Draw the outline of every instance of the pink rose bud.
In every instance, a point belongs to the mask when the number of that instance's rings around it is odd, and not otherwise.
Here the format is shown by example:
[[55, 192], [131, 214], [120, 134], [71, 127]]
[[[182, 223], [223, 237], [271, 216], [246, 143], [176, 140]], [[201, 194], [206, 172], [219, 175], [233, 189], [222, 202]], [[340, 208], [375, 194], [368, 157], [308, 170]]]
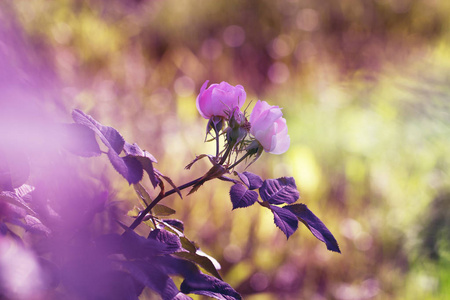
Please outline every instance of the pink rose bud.
[[202, 117], [209, 119], [213, 116], [220, 116], [228, 119], [232, 111], [236, 106], [240, 109], [243, 105], [246, 98], [246, 94], [242, 85], [232, 86], [226, 82], [222, 82], [219, 84], [213, 84], [206, 88], [209, 81], [207, 80], [203, 85], [197, 98], [196, 103], [197, 108]]
[[251, 125], [250, 132], [262, 146], [266, 152], [277, 154], [281, 154], [287, 151], [290, 145], [290, 138], [288, 134], [288, 129], [286, 124], [286, 120], [282, 117], [281, 109], [277, 106], [271, 106], [265, 101], [258, 100], [250, 116], [250, 123]]

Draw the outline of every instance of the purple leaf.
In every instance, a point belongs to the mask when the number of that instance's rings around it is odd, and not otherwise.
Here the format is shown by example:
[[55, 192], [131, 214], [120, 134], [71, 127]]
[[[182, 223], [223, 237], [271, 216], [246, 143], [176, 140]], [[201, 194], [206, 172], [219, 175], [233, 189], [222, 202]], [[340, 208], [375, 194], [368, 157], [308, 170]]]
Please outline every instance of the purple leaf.
[[[111, 262], [104, 257], [89, 252], [89, 255], [83, 255], [80, 253], [72, 259], [63, 264], [58, 273], [61, 279], [61, 286], [74, 299], [94, 299], [123, 300], [137, 300], [138, 296], [141, 292], [137, 282], [125, 271], [114, 270]], [[58, 299], [65, 298], [56, 294]]]
[[175, 252], [181, 249], [181, 244], [180, 239], [177, 235], [165, 230], [157, 229], [155, 229], [150, 232], [148, 238], [151, 239], [158, 241], [167, 245], [168, 247], [168, 251]]
[[95, 137], [94, 131], [88, 127], [84, 125], [73, 123], [75, 124], [65, 124], [63, 128], [63, 144], [65, 148], [74, 154], [85, 157], [99, 156], [102, 153], [96, 140]]
[[299, 193], [296, 186], [295, 181], [293, 177], [281, 177], [283, 178], [265, 180], [259, 190], [261, 198], [271, 204], [281, 204], [285, 203], [289, 204], [294, 202], [299, 199]]
[[184, 293], [191, 293], [209, 296], [218, 299], [241, 299], [240, 295], [233, 290], [228, 284], [217, 278], [201, 273], [196, 264], [190, 261], [169, 256], [160, 256], [155, 263], [160, 270], [169, 275], [180, 275], [185, 278], [185, 280], [179, 289]]
[[0, 233], [1, 235], [5, 235], [7, 234], [9, 230], [6, 224], [1, 222], [0, 223]]
[[199, 273], [194, 276], [190, 276], [185, 278], [180, 287], [181, 291], [186, 294], [191, 293], [211, 297], [216, 299], [227, 300], [235, 300], [242, 299], [240, 295], [228, 284], [216, 278], [202, 273]]
[[123, 237], [120, 235], [116, 233], [111, 233], [107, 234], [101, 235], [95, 239], [95, 243], [96, 247], [100, 252], [105, 254], [105, 255], [121, 253], [122, 251]]
[[142, 179], [143, 175], [143, 170], [142, 166], [139, 161], [135, 158], [131, 156], [121, 157], [113, 150], [108, 150], [108, 157], [115, 170], [125, 178], [131, 184], [138, 183]]
[[124, 139], [117, 130], [113, 128], [108, 126], [104, 126], [98, 123], [100, 126], [100, 131], [108, 142], [109, 142], [111, 148], [118, 154], [122, 153], [123, 147], [125, 142]]
[[72, 113], [72, 117], [75, 123], [87, 126], [89, 128], [94, 131], [94, 133], [98, 135], [102, 142], [110, 149], [114, 150], [117, 154], [121, 153], [124, 146], [125, 142], [123, 138], [117, 130], [113, 128], [108, 126], [104, 126], [88, 115], [84, 114], [81, 110], [75, 109]]
[[236, 184], [231, 187], [230, 191], [230, 195], [231, 201], [233, 205], [233, 209], [247, 207], [252, 205], [257, 201], [258, 197], [258, 193], [250, 190], [242, 184]]
[[194, 276], [199, 273], [200, 273], [199, 269], [196, 264], [190, 261], [178, 258], [171, 256], [161, 256], [154, 262], [156, 266], [165, 273], [169, 275], [179, 275], [186, 278]]
[[139, 282], [156, 292], [161, 296], [163, 300], [171, 300], [175, 298], [179, 293], [178, 289], [171, 278], [165, 273], [154, 266], [150, 263], [143, 260], [136, 260], [134, 261], [127, 261], [123, 262], [124, 266], [128, 269], [133, 277]]
[[237, 173], [239, 178], [240, 178], [245, 185], [251, 190], [257, 189], [261, 187], [263, 183], [263, 180], [257, 175], [250, 172], [245, 172], [241, 173]]
[[125, 142], [123, 138], [117, 130], [111, 127], [105, 126], [102, 125], [90, 116], [85, 114], [81, 111], [76, 109], [72, 113], [73, 120], [79, 125], [83, 125], [92, 130], [108, 148], [108, 157], [115, 170], [125, 178], [131, 184], [139, 182], [142, 178], [143, 174], [143, 166], [137, 159], [132, 156], [128, 156], [123, 158], [119, 156], [123, 149], [125, 144]]
[[313, 235], [321, 241], [325, 243], [328, 250], [337, 252], [341, 253], [337, 242], [333, 235], [317, 216], [316, 216], [309, 210], [305, 204], [296, 204], [292, 205], [284, 206], [283, 208], [288, 210], [295, 214], [310, 230]]
[[167, 254], [173, 253], [173, 248], [166, 244], [161, 242], [154, 239], [147, 239], [139, 235], [130, 229], [126, 228], [125, 232], [122, 234], [121, 247], [122, 251], [126, 257], [133, 258], [142, 258], [156, 255]]
[[288, 210], [287, 209], [272, 205], [270, 205], [270, 209], [271, 209], [274, 215], [274, 221], [277, 227], [279, 227], [287, 237], [288, 238], [297, 230], [298, 226], [298, 220], [295, 214]]
[[124, 146], [124, 150], [127, 155], [140, 156], [145, 156], [149, 158], [153, 163], [157, 163], [157, 161], [154, 157], [153, 155], [146, 151], [141, 149], [140, 148], [136, 143], [132, 144], [125, 142]]
[[152, 184], [155, 189], [158, 184], [159, 184], [159, 180], [155, 173], [155, 171], [152, 164], [157, 162], [155, 158], [148, 152], [144, 150], [141, 150], [137, 144], [135, 143], [132, 145], [128, 143], [125, 143], [124, 148], [125, 153], [129, 156], [135, 157], [141, 164], [143, 169], [146, 171]]

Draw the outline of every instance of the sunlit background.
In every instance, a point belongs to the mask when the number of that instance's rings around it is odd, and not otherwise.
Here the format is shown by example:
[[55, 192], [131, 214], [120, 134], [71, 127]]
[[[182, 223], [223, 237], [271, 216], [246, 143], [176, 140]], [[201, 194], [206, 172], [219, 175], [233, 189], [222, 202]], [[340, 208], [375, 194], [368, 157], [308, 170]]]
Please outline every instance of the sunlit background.
[[[194, 101], [204, 80], [244, 85], [251, 108], [258, 99], [283, 107], [291, 139], [291, 148], [283, 156], [264, 154], [249, 170], [266, 178], [293, 176], [300, 191], [301, 201], [320, 217], [338, 240], [342, 254], [332, 253], [303, 226], [288, 240], [274, 225], [271, 213], [256, 207], [232, 211], [228, 194], [229, 182], [209, 182], [196, 193], [181, 200], [173, 196], [163, 202], [177, 210], [176, 218], [184, 221], [187, 235], [221, 263], [223, 278], [247, 299], [332, 299], [347, 300], [370, 299], [443, 299], [450, 294], [450, 13], [450, 2], [435, 0], [349, 0], [341, 1], [283, 0], [217, 1], [187, 0], [91, 0], [30, 1], [17, 0], [0, 3], [0, 103], [13, 102], [24, 107], [23, 122], [40, 122], [46, 118], [69, 123], [71, 110], [78, 108], [120, 131], [127, 141], [135, 142], [157, 157], [159, 170], [181, 184], [197, 177], [210, 168], [207, 162], [199, 162], [189, 172], [183, 168], [200, 153], [214, 154], [214, 145], [203, 143], [206, 123], [197, 112]], [[137, 204], [133, 189], [107, 165], [106, 159], [89, 158], [82, 162], [96, 161], [92, 173], [108, 177], [114, 200], [129, 208]], [[40, 144], [28, 136], [30, 143]]]

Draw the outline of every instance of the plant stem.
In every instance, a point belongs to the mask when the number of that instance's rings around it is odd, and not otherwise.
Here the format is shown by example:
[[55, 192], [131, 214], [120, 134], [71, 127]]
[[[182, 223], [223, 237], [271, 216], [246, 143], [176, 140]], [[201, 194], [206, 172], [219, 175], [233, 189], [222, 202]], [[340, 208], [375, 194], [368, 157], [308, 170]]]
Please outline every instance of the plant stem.
[[229, 170], [233, 169], [236, 166], [253, 153], [252, 153], [248, 151], [248, 152], [237, 161], [232, 165], [227, 168]]
[[227, 158], [229, 154], [230, 153], [232, 148], [233, 148], [234, 144], [233, 145], [229, 145], [220, 162], [219, 161], [219, 165], [223, 165], [223, 164]]
[[218, 158], [219, 154], [219, 146], [220, 148], [219, 139], [219, 133], [215, 127], [214, 126], [214, 130], [216, 135], [216, 159]]
[[[146, 207], [144, 211], [143, 210], [129, 227], [132, 231], [133, 230], [141, 223], [144, 218], [151, 210], [153, 208], [163, 199], [168, 196], [176, 192], [176, 189], [172, 189], [162, 195], [159, 195]], [[200, 177], [183, 185], [182, 185], [178, 187], [178, 190], [182, 190], [189, 187], [194, 185], [202, 179], [202, 177]]]

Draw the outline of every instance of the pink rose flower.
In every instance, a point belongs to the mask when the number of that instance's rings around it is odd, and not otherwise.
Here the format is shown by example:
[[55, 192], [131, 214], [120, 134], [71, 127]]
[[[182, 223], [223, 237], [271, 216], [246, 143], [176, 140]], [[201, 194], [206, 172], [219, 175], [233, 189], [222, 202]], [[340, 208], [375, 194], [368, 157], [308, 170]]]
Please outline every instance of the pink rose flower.
[[218, 116], [228, 118], [230, 113], [236, 106], [240, 109], [243, 105], [246, 98], [246, 94], [242, 85], [232, 86], [226, 82], [222, 82], [219, 84], [212, 84], [206, 90], [206, 87], [209, 81], [207, 80], [202, 86], [196, 101], [196, 106], [202, 117], [209, 119], [213, 116]]
[[290, 138], [288, 134], [288, 129], [286, 124], [286, 120], [282, 117], [281, 109], [277, 106], [272, 106], [264, 101], [258, 100], [250, 116], [250, 123], [251, 125], [250, 132], [262, 146], [266, 152], [277, 154], [281, 154], [287, 151], [290, 145]]

